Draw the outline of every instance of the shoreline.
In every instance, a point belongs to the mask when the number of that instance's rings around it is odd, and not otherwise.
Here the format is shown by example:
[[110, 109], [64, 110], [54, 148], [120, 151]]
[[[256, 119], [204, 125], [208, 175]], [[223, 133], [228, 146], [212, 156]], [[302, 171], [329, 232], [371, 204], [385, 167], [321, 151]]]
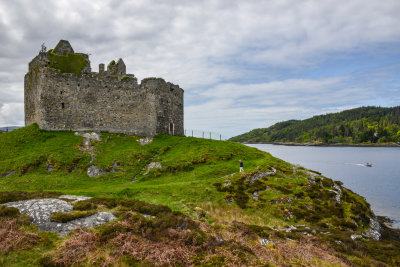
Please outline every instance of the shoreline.
[[[400, 147], [400, 145], [394, 144], [372, 144], [374, 145], [368, 144], [320, 144], [304, 143], [306, 144], [298, 143], [294, 143], [272, 142], [249, 142], [247, 143], [241, 143], [247, 145], [256, 145], [265, 144], [281, 146], [289, 146], [310, 147], [314, 146], [325, 147], [382, 147]], [[371, 209], [379, 220], [381, 224], [385, 229], [382, 229], [388, 234], [393, 235], [393, 231], [397, 231], [396, 235], [400, 242], [400, 218], [396, 215], [389, 212], [385, 212], [385, 209], [376, 209], [371, 206]], [[360, 192], [356, 192], [361, 196], [365, 197], [367, 199], [368, 194], [363, 194]], [[286, 161], [287, 159], [281, 156], [272, 155]], [[257, 148], [263, 151], [267, 151], [269, 149], [264, 150], [258, 146]], [[342, 178], [337, 180], [339, 180], [343, 182]], [[321, 172], [321, 169], [316, 171]], [[354, 188], [350, 189], [354, 191]]]
[[336, 144], [329, 144], [323, 143], [319, 144], [311, 143], [295, 143], [275, 142], [240, 142], [243, 144], [270, 144], [274, 145], [293, 146], [311, 146], [330, 147], [400, 147], [400, 144], [342, 144], [344, 143]]
[[382, 228], [381, 231], [382, 237], [388, 237], [393, 239], [397, 241], [400, 241], [400, 226], [397, 226], [393, 225], [394, 221], [394, 220], [387, 216], [376, 216], [376, 217], [380, 224]]

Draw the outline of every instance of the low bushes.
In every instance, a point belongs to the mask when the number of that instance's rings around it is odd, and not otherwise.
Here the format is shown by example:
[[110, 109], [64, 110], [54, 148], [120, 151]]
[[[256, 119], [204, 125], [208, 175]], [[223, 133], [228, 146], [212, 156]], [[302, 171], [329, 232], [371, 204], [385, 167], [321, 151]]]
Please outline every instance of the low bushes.
[[161, 213], [165, 213], [167, 214], [172, 212], [170, 208], [166, 206], [161, 205], [157, 205], [146, 203], [146, 202], [135, 199], [131, 199], [129, 200], [125, 200], [120, 202], [120, 204], [123, 208], [135, 211], [140, 213], [149, 215], [156, 216]]
[[27, 192], [23, 191], [2, 191], [4, 192], [0, 192], [0, 203], [4, 203], [30, 199], [49, 198], [55, 198], [61, 195], [61, 193], [48, 191]]
[[9, 252], [21, 249], [26, 249], [40, 242], [40, 237], [35, 233], [30, 232], [26, 232], [23, 225], [19, 219], [15, 218], [0, 218], [0, 255], [5, 254]]
[[71, 238], [62, 243], [60, 247], [54, 252], [50, 254], [46, 255], [39, 261], [42, 266], [75, 266], [81, 263], [86, 261], [90, 253], [96, 249], [99, 244], [99, 239], [98, 234], [92, 231], [87, 230], [83, 230], [78, 228], [71, 233]]
[[20, 214], [19, 210], [17, 208], [4, 206], [0, 205], [0, 217], [8, 217], [15, 218], [19, 216]]
[[109, 209], [112, 209], [116, 207], [119, 203], [117, 200], [109, 198], [94, 197], [86, 200], [82, 200], [77, 202], [73, 204], [73, 208], [74, 210], [83, 211], [94, 210], [98, 208], [100, 207], [98, 206], [103, 206]]
[[84, 211], [89, 210], [93, 210], [97, 209], [98, 205], [85, 200], [83, 201], [79, 201], [73, 204], [73, 209], [75, 210]]

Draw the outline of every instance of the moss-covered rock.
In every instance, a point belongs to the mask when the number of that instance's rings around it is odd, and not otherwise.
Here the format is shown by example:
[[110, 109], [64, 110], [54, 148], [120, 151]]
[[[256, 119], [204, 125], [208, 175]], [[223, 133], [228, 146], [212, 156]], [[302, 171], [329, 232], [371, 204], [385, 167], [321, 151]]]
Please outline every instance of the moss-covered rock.
[[65, 223], [76, 219], [88, 217], [96, 213], [96, 211], [71, 211], [73, 212], [65, 213], [55, 213], [51, 214], [50, 219], [51, 221]]

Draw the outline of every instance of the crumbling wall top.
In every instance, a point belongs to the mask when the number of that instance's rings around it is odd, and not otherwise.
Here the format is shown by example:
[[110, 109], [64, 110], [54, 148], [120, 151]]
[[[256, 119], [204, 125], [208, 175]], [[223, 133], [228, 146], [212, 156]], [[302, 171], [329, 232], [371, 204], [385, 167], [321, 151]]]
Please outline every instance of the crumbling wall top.
[[120, 58], [116, 63], [115, 60], [113, 60], [108, 64], [107, 69], [107, 74], [110, 75], [117, 75], [121, 77], [122, 76], [126, 75], [126, 66], [123, 60]]
[[117, 63], [116, 66], [117, 75], [121, 76], [126, 75], [126, 66], [123, 60], [120, 58]]
[[54, 53], [58, 55], [67, 55], [68, 53], [73, 54], [74, 54], [74, 51], [72, 47], [69, 42], [70, 41], [64, 40], [60, 40], [59, 42], [53, 50], [53, 54]]

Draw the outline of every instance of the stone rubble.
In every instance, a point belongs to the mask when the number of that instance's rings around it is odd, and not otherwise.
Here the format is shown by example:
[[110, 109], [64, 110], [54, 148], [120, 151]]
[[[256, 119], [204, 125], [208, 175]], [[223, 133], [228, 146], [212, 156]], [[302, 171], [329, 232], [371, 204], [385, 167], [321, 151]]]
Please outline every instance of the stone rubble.
[[232, 177], [237, 173], [231, 173], [233, 174], [229, 174], [222, 177], [223, 178]]
[[215, 237], [215, 239], [217, 243], [217, 245], [221, 245], [224, 241], [225, 240], [221, 237], [217, 237], [219, 236]]
[[269, 239], [259, 238], [258, 240], [261, 245], [263, 246], [267, 246], [271, 241], [267, 240]]
[[161, 164], [158, 162], [151, 162], [147, 167], [147, 171], [142, 175], [146, 175], [154, 168], [162, 168]]
[[142, 214], [143, 217], [149, 219], [147, 218], [153, 219], [157, 217], [152, 215], [146, 214]]
[[55, 166], [51, 164], [47, 166], [46, 169], [47, 171], [52, 172], [54, 167]]
[[15, 171], [11, 171], [10, 173], [2, 174], [1, 173], [0, 177], [7, 177], [12, 175], [16, 173]]
[[[250, 177], [250, 181], [249, 184], [253, 184], [256, 181], [260, 179], [265, 177], [272, 176], [276, 175], [277, 172], [276, 169], [271, 167], [272, 172], [259, 172], [255, 174]], [[247, 181], [247, 178], [246, 179]]]
[[231, 180], [230, 179], [224, 183], [223, 186], [224, 187], [228, 186], [232, 184]]
[[362, 238], [362, 235], [354, 234], [350, 236], [352, 240], [354, 240]]
[[154, 140], [153, 139], [149, 137], [145, 137], [147, 138], [144, 138], [137, 140], [142, 146], [150, 143]]
[[316, 181], [314, 176], [311, 176], [308, 178], [307, 179], [310, 183], [315, 184]]
[[[79, 149], [84, 152], [89, 153], [91, 157], [91, 159], [90, 163], [92, 163], [95, 159], [95, 147], [90, 145], [93, 142], [100, 142], [101, 140], [101, 135], [97, 133], [93, 132], [89, 133], [79, 132], [75, 132], [75, 135], [84, 137], [83, 138], [83, 145]], [[91, 165], [87, 170], [87, 174], [89, 177], [93, 177], [106, 174], [109, 173], [109, 172], [101, 170], [97, 165]], [[114, 167], [118, 166], [116, 162], [115, 161], [113, 167], [110, 172], [117, 172], [116, 171]]]
[[92, 163], [94, 161], [95, 157], [95, 147], [93, 146], [91, 146], [91, 142], [94, 141], [100, 142], [101, 140], [100, 134], [94, 133], [96, 132], [89, 133], [79, 132], [75, 132], [75, 135], [80, 136], [82, 136], [84, 141], [83, 146], [79, 147], [81, 151], [89, 153], [91, 157], [91, 159], [90, 163]]
[[314, 177], [317, 177], [321, 179], [322, 181], [324, 178], [322, 176], [318, 174], [311, 171], [304, 171], [305, 174], [310, 175], [310, 177], [306, 179], [311, 183], [314, 184], [316, 183], [316, 178]]
[[114, 162], [112, 169], [110, 171], [106, 171], [102, 170], [96, 165], [92, 165], [88, 168], [87, 173], [87, 174], [89, 177], [93, 177], [106, 174], [109, 173], [116, 172], [118, 171], [114, 168], [119, 166], [117, 162]]
[[364, 237], [368, 237], [373, 239], [376, 240], [380, 240], [382, 228], [379, 222], [376, 217], [370, 217], [370, 228], [366, 230], [366, 232], [362, 234]]
[[[25, 214], [33, 218], [33, 224], [37, 225], [39, 231], [45, 231], [58, 232], [61, 236], [65, 236], [70, 231], [79, 227], [92, 227], [101, 225], [117, 218], [111, 212], [98, 212], [86, 218], [81, 218], [64, 223], [54, 222], [50, 221], [50, 217], [52, 213], [61, 212], [70, 212], [73, 210], [73, 206], [65, 200], [50, 198], [45, 199], [37, 199], [18, 201], [5, 203], [1, 204], [10, 207], [14, 207], [18, 209], [20, 213]], [[67, 195], [63, 195], [62, 198], [70, 199], [74, 199], [73, 196]], [[76, 201], [87, 199], [87, 197], [75, 197]]]
[[87, 174], [89, 177], [93, 177], [102, 175], [108, 173], [105, 171], [103, 171], [99, 169], [97, 165], [91, 165], [87, 170]]
[[259, 196], [258, 191], [254, 192], [252, 195], [252, 199], [254, 200], [258, 200]]
[[227, 204], [231, 204], [234, 200], [234, 198], [233, 197], [229, 197], [225, 199]]
[[[305, 225], [291, 225], [286, 228], [282, 229], [284, 231], [288, 233], [288, 232], [292, 232], [294, 230], [298, 230], [296, 231], [302, 234], [310, 236], [311, 234], [307, 231], [305, 230], [308, 230], [315, 234], [316, 232], [316, 230], [309, 227]], [[277, 231], [279, 230], [275, 228], [275, 229], [273, 228], [273, 230]]]
[[328, 190], [330, 191], [334, 193], [335, 193], [335, 197], [337, 204], [340, 204], [341, 200], [342, 191], [339, 185], [335, 183], [333, 187], [337, 190]]
[[295, 230], [298, 228], [295, 226], [291, 225], [283, 231], [288, 232], [292, 232], [290, 231]]

